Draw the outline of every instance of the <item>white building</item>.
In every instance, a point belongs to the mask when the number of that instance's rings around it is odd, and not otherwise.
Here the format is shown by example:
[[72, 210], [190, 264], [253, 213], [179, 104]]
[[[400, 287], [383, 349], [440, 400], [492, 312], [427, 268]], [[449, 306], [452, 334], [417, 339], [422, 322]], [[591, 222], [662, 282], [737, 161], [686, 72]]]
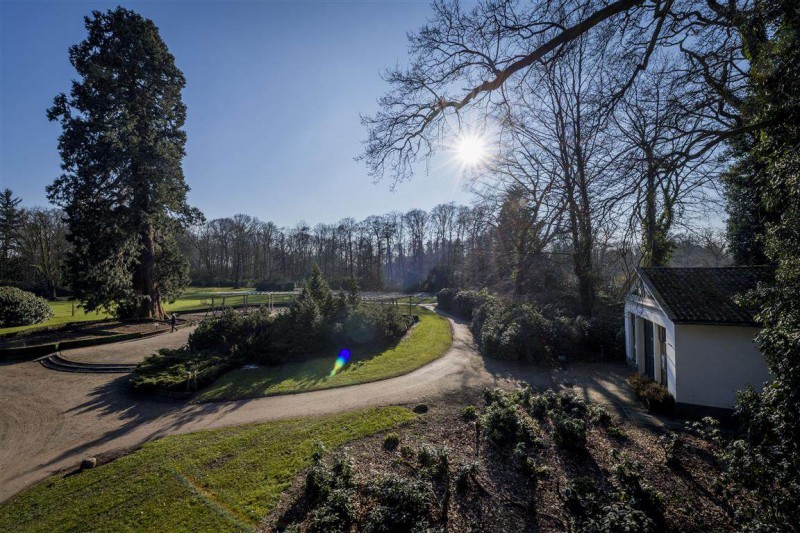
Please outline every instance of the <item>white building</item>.
[[669, 389], [679, 407], [694, 406], [729, 409], [735, 405], [735, 393], [751, 384], [759, 391], [769, 376], [765, 361], [753, 340], [759, 329], [753, 318], [753, 311], [738, 303], [739, 296], [756, 287], [758, 283], [770, 280], [775, 270], [770, 267], [673, 268], [660, 268], [640, 268], [626, 298], [625, 313], [626, 352], [629, 365]]

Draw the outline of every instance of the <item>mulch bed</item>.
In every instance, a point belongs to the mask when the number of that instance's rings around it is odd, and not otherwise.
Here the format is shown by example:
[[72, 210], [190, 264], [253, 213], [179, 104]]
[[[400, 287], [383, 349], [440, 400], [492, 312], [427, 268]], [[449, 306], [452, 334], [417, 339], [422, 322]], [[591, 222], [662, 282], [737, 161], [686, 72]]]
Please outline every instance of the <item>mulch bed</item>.
[[[557, 448], [550, 435], [545, 436], [545, 446], [535, 464], [547, 473], [543, 475], [523, 473], [509, 450], [502, 450], [484, 439], [480, 443], [480, 453], [476, 449], [476, 426], [462, 417], [463, 407], [471, 404], [483, 407], [480, 395], [465, 393], [429, 405], [429, 411], [417, 421], [395, 430], [400, 435], [400, 446], [391, 452], [383, 448], [385, 434], [365, 439], [342, 448], [352, 459], [359, 485], [388, 472], [411, 478], [424, 479], [415, 458], [405, 459], [399, 450], [405, 445], [417, 452], [422, 444], [449, 449], [450, 481], [453, 485], [459, 465], [477, 462], [477, 484], [462, 492], [452, 489], [446, 519], [442, 513], [443, 491], [441, 482], [430, 481], [434, 493], [431, 509], [432, 524], [451, 532], [491, 531], [566, 531], [569, 527], [569, 516], [559, 495], [569, 480], [581, 477], [592, 477], [601, 488], [610, 486], [613, 466], [619, 463], [620, 453], [631, 460], [640, 462], [643, 468], [643, 479], [664, 497], [664, 520], [662, 528], [667, 531], [729, 531], [733, 527], [727, 502], [715, 491], [714, 483], [717, 471], [707, 443], [687, 433], [680, 434], [685, 443], [677, 466], [671, 468], [665, 465], [664, 452], [658, 440], [664, 431], [651, 427], [636, 425], [629, 421], [617, 421], [628, 437], [613, 437], [601, 428], [590, 428], [585, 452], [572, 452]], [[310, 510], [303, 497], [304, 474], [297, 478], [278, 506], [262, 523], [263, 531], [281, 531], [286, 523], [299, 524], [301, 532], [307, 529]], [[359, 489], [357, 500], [358, 516], [366, 516], [372, 504], [369, 496]]]

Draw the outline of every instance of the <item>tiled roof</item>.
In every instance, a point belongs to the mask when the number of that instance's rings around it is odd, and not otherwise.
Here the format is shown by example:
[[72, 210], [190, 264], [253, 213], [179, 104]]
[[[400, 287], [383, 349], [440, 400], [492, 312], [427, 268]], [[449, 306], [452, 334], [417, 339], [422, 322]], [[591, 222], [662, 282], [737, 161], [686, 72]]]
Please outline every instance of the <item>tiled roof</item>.
[[769, 282], [774, 278], [775, 268], [770, 266], [742, 267], [692, 268], [680, 268], [658, 267], [638, 269], [644, 283], [673, 322], [680, 323], [733, 325], [755, 325], [754, 315], [756, 310], [739, 304], [736, 297], [756, 288], [759, 282]]

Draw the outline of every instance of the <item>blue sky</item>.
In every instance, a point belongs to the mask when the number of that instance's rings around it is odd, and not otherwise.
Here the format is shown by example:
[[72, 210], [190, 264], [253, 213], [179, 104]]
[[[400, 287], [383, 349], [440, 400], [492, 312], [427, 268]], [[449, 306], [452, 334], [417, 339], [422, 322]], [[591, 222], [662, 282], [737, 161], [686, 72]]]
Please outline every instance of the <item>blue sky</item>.
[[[242, 212], [286, 226], [304, 220], [312, 224], [417, 207], [427, 209], [440, 202], [469, 203], [456, 166], [435, 163], [429, 176], [423, 174], [391, 191], [388, 181], [373, 185], [363, 163], [355, 162], [365, 135], [358, 114], [373, 112], [385, 86], [379, 75], [385, 68], [406, 61], [406, 33], [421, 26], [430, 12], [428, 2], [326, 2], [302, 3], [232, 2], [121, 2], [154, 21], [188, 81], [183, 97], [188, 109], [187, 129], [188, 139], [184, 169], [191, 191], [188, 199], [211, 219]], [[67, 91], [74, 72], [67, 58], [68, 47], [84, 38], [83, 16], [95, 9], [115, 8], [116, 3], [86, 2], [3, 2], [0, 6], [2, 35], [0, 92], [0, 188], [11, 188], [28, 205], [47, 205], [44, 189], [59, 173], [59, 158], [56, 150], [59, 125], [47, 122], [45, 111], [57, 93]]]

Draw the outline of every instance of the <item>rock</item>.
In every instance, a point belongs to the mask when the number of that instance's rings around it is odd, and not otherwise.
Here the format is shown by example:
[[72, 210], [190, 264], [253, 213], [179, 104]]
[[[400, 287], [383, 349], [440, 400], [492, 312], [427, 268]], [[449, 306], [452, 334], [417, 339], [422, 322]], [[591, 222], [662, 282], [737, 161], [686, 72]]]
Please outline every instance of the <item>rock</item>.
[[413, 408], [413, 412], [417, 413], [418, 414], [422, 414], [427, 413], [429, 407], [425, 404], [419, 404]]
[[97, 460], [95, 457], [91, 457], [83, 460], [80, 465], [80, 470], [85, 470], [94, 468], [97, 464]]

